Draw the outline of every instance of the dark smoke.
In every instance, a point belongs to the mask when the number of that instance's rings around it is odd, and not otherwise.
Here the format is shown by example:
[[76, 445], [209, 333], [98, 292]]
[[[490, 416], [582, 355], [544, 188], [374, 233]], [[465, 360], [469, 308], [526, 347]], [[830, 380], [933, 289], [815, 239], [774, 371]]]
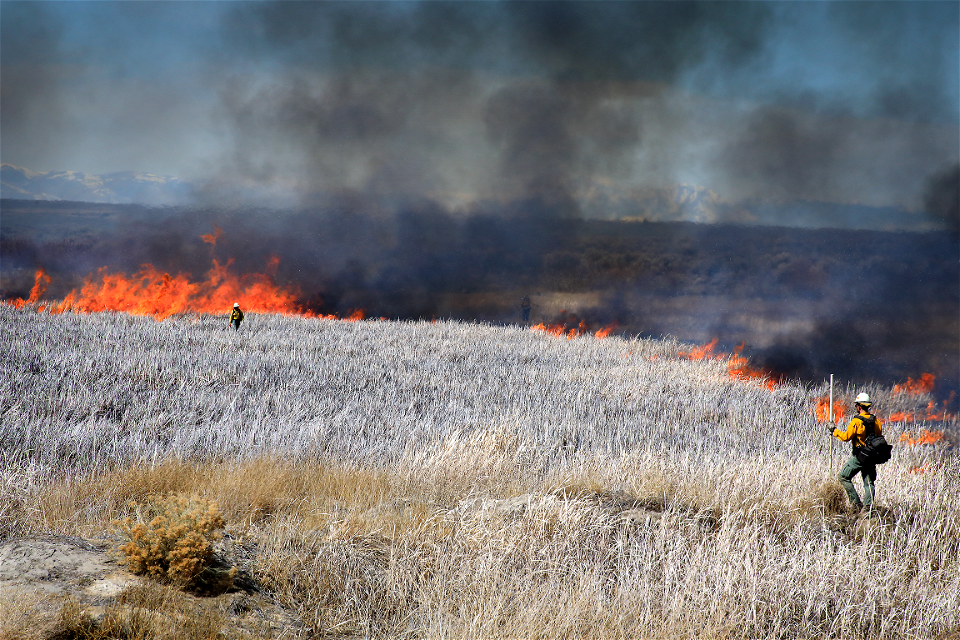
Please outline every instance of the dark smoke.
[[798, 114], [784, 109], [769, 108], [756, 111], [745, 131], [733, 141], [719, 159], [719, 165], [736, 174], [729, 177], [755, 183], [760, 188], [778, 190], [773, 195], [782, 199], [801, 199], [808, 193], [823, 193], [837, 177], [834, 158], [844, 146], [846, 135], [840, 123], [831, 128], [825, 128], [822, 121], [803, 118]]
[[[564, 216], [579, 214], [575, 194], [597, 178], [618, 180], [631, 177], [637, 152], [641, 145], [642, 116], [627, 98], [658, 94], [684, 70], [707, 59], [740, 65], [759, 53], [768, 9], [760, 4], [739, 5], [735, 10], [712, 3], [658, 2], [628, 3], [329, 3], [240, 4], [225, 23], [225, 37], [236, 44], [237, 55], [255, 65], [261, 54], [285, 63], [267, 82], [238, 74], [221, 96], [233, 135], [234, 153], [224, 164], [224, 177], [238, 173], [257, 185], [292, 179], [311, 201], [351, 189], [386, 198], [390, 209], [435, 192], [461, 192], [465, 207], [490, 198], [499, 200], [536, 199], [552, 202]], [[210, 191], [211, 201], [232, 195], [215, 188]], [[278, 154], [286, 159], [282, 166], [271, 159]]]
[[936, 175], [928, 182], [924, 199], [925, 209], [936, 222], [944, 226], [948, 232], [956, 239], [960, 239], [960, 163]]
[[535, 84], [512, 86], [499, 92], [490, 99], [484, 115], [489, 140], [500, 153], [499, 183], [505, 192], [559, 201], [561, 210], [569, 210], [575, 206], [570, 193], [573, 178], [597, 174], [616, 175], [629, 171], [631, 150], [640, 142], [639, 124], [632, 114], [604, 104], [600, 93], [579, 91], [577, 87]]

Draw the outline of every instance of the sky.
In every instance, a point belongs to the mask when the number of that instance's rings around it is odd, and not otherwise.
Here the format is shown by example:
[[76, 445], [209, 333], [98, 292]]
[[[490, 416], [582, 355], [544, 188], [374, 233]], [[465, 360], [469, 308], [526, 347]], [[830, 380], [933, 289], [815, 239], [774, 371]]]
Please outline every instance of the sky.
[[94, 174], [128, 170], [176, 176], [197, 185], [200, 199], [322, 198], [327, 193], [356, 193], [393, 202], [432, 200], [451, 210], [468, 210], [478, 203], [537, 198], [588, 216], [605, 217], [677, 185], [696, 185], [736, 218], [737, 203], [809, 201], [892, 208], [914, 213], [929, 209], [939, 187], [952, 184], [960, 156], [960, 4], [954, 1], [654, 2], [178, 2], [2, 1], [0, 5], [0, 160], [37, 171], [70, 170]]

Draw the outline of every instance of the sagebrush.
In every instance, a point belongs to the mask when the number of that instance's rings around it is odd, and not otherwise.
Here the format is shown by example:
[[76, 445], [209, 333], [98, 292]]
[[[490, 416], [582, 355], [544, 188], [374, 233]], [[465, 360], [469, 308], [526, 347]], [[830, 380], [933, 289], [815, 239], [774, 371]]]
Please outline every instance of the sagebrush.
[[160, 497], [155, 497], [143, 505], [131, 502], [129, 506], [136, 514], [114, 523], [130, 540], [119, 547], [129, 568], [136, 574], [144, 574], [186, 585], [196, 578], [202, 571], [210, 566], [214, 553], [213, 542], [220, 538], [220, 532], [226, 524], [217, 504], [196, 496], [171, 495]]

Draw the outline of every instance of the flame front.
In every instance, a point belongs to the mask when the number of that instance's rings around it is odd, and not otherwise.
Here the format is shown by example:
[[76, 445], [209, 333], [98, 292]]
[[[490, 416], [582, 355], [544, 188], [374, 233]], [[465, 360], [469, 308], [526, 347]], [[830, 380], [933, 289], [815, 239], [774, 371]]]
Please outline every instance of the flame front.
[[[73, 301], [70, 307], [73, 311], [88, 312], [118, 311], [138, 315], [151, 315], [161, 320], [175, 314], [188, 312], [211, 314], [225, 313], [236, 301], [247, 311], [266, 313], [300, 313], [296, 293], [278, 287], [267, 273], [239, 275], [230, 272], [231, 259], [225, 265], [215, 260], [205, 280], [195, 283], [185, 274], [170, 275], [147, 263], [132, 277], [101, 270], [96, 278], [88, 278], [78, 295], [72, 292]], [[278, 259], [272, 258], [267, 267], [275, 270]]]
[[920, 413], [903, 411], [894, 413], [890, 415], [890, 420], [894, 422], [905, 422], [909, 423], [919, 421], [944, 421], [954, 419], [955, 415], [948, 412], [947, 408], [951, 405], [956, 395], [956, 391], [951, 391], [950, 395], [939, 409], [935, 400], [929, 400], [924, 414]]
[[746, 343], [743, 343], [735, 349], [728, 362], [728, 373], [731, 378], [742, 381], [749, 380], [755, 380], [761, 382], [768, 390], [773, 391], [776, 387], [777, 382], [766, 373], [758, 369], [749, 366], [749, 360], [741, 355]]
[[[319, 316], [303, 310], [298, 302], [300, 296], [297, 290], [278, 286], [273, 279], [279, 265], [279, 258], [271, 256], [262, 273], [238, 275], [232, 272], [233, 260], [222, 263], [215, 258], [203, 281], [194, 281], [187, 275], [180, 273], [172, 275], [146, 263], [132, 276], [112, 272], [103, 267], [94, 275], [88, 276], [79, 291], [73, 290], [63, 300], [42, 305], [37, 310], [58, 313], [66, 311], [85, 313], [113, 311], [139, 315], [150, 315], [160, 320], [181, 313], [224, 314], [238, 301], [242, 309], [249, 312], [290, 314], [331, 319], [341, 319], [334, 315]], [[19, 308], [37, 303], [52, 280], [41, 267], [36, 273], [34, 286], [28, 299], [13, 300], [10, 304]], [[215, 225], [213, 234], [200, 237], [214, 249], [224, 231]], [[354, 310], [346, 320], [357, 321], [365, 317], [364, 310]]]
[[[566, 337], [570, 340], [589, 332], [589, 326], [587, 322], [583, 320], [579, 320], [575, 315], [571, 314], [562, 322], [549, 325], [541, 323], [530, 327], [531, 331], [543, 333], [557, 337]], [[607, 337], [618, 327], [618, 323], [614, 323], [604, 328], [599, 330], [594, 334], [596, 338], [603, 339]], [[560, 314], [567, 314], [566, 310], [561, 310]]]

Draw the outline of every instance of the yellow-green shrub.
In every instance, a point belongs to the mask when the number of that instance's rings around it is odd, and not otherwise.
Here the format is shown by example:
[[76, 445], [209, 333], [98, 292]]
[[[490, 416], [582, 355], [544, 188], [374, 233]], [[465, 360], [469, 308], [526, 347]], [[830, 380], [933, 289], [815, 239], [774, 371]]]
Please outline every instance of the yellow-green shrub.
[[212, 542], [218, 539], [225, 522], [216, 503], [195, 496], [171, 495], [164, 497], [154, 497], [145, 505], [130, 503], [136, 514], [114, 524], [130, 539], [119, 548], [126, 556], [125, 561], [134, 573], [145, 574], [183, 584], [188, 583], [210, 565], [214, 553]]

